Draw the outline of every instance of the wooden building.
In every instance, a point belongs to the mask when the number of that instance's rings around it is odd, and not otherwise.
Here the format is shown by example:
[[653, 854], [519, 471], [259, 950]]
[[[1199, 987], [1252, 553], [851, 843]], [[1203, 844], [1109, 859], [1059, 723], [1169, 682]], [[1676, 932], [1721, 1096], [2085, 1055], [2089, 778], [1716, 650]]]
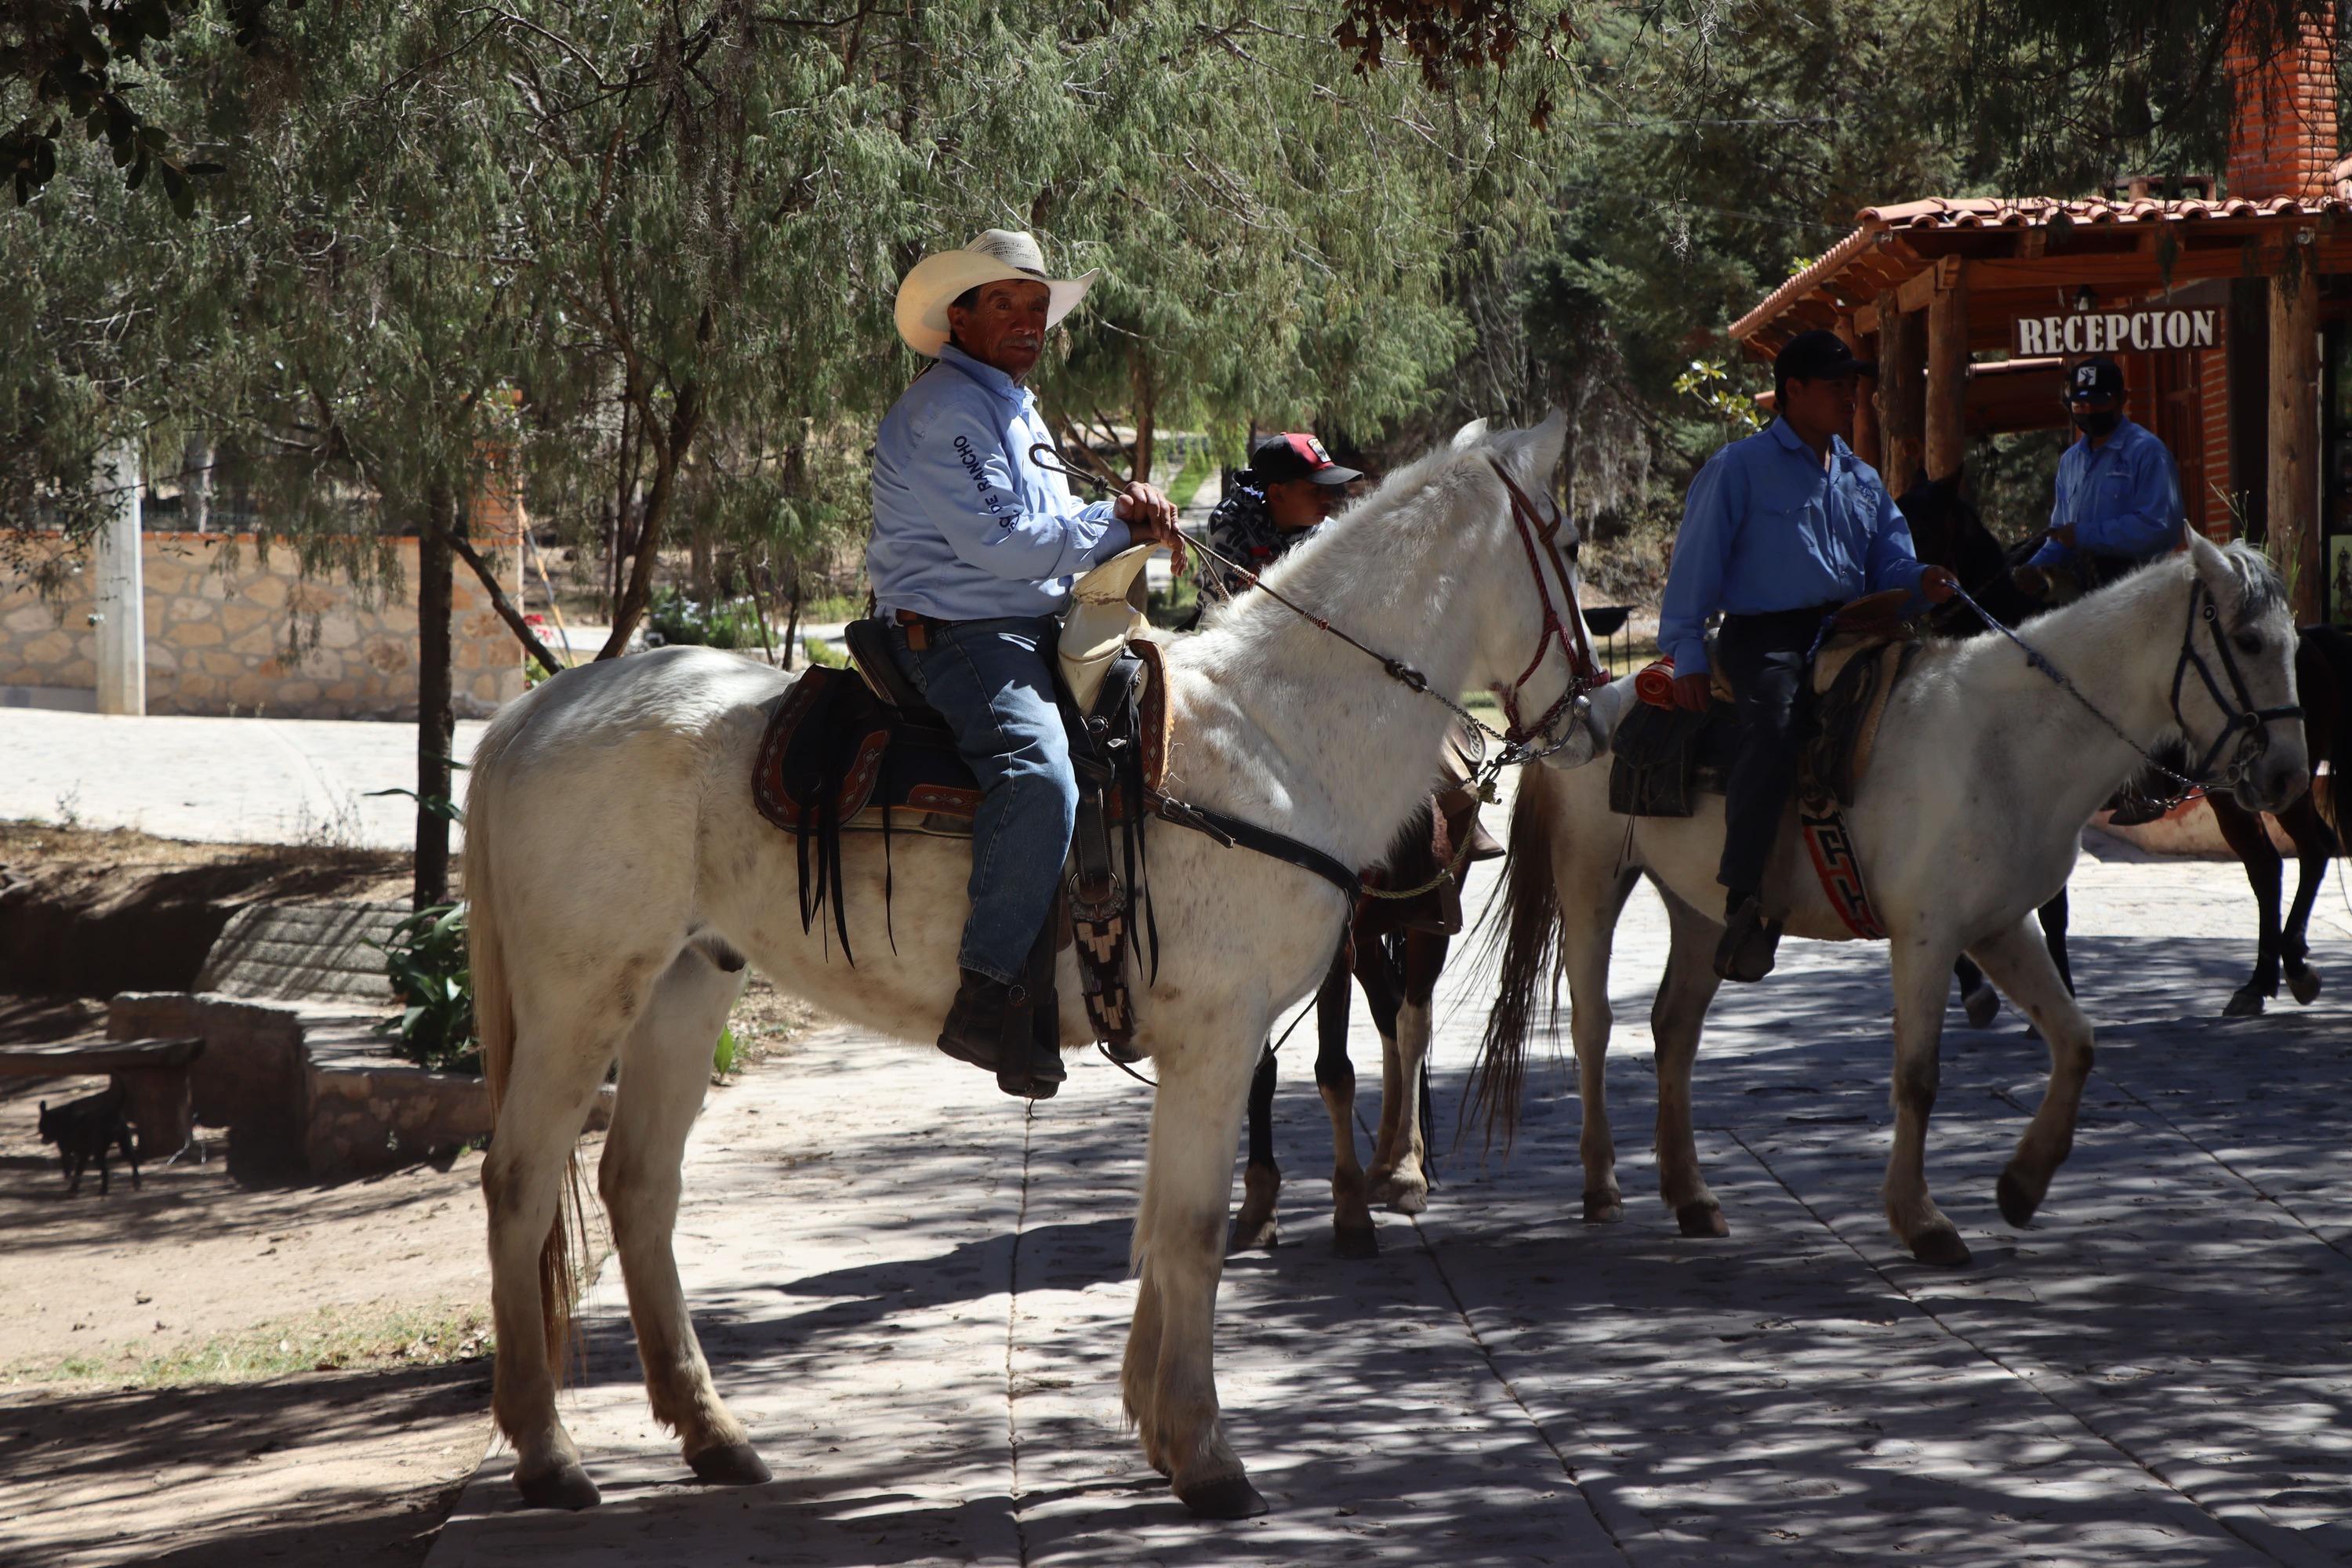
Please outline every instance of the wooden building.
[[1749, 354], [1767, 361], [1797, 331], [1831, 327], [1882, 366], [1877, 386], [1859, 414], [1853, 445], [1899, 491], [1919, 473], [1940, 479], [1960, 470], [1970, 438], [2066, 424], [2061, 393], [2067, 366], [2094, 352], [2116, 358], [2130, 387], [2129, 416], [2156, 432], [2175, 454], [2189, 522], [2215, 539], [2242, 535], [2265, 545], [2287, 574], [2299, 620], [2352, 622], [2352, 160], [2338, 161], [2332, 27], [2266, 59], [2238, 49], [2228, 61], [2240, 106], [2222, 180], [2127, 178], [2107, 199], [1979, 198], [1924, 200], [1864, 209], [1857, 229], [1767, 298], [1731, 329]]

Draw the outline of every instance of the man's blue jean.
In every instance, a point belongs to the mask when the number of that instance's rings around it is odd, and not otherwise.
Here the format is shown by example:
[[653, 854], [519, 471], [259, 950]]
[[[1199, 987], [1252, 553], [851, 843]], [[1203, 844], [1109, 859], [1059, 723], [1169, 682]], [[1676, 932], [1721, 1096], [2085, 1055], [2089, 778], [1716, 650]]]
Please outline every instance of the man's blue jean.
[[928, 625], [928, 647], [911, 651], [903, 628], [892, 626], [892, 657], [953, 730], [961, 753], [977, 776], [984, 794], [974, 822], [970, 893], [971, 907], [957, 958], [961, 966], [1009, 984], [1018, 978], [1054, 900], [1071, 842], [1077, 795], [1064, 722], [1056, 704], [1051, 668], [1059, 627], [1055, 619], [1022, 617]]

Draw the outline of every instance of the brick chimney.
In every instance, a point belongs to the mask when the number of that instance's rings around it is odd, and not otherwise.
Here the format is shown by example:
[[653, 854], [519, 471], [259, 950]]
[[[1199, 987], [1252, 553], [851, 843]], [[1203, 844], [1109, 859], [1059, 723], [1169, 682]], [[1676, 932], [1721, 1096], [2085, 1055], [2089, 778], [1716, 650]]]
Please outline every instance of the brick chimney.
[[2224, 65], [2236, 99], [2225, 167], [2229, 195], [2257, 200], [2282, 197], [2315, 199], [2332, 193], [2337, 153], [2336, 89], [2333, 58], [2334, 9], [2332, 3], [2315, 18], [2305, 21], [2294, 46], [2281, 47], [2273, 37], [2250, 44], [2242, 32], [2229, 46]]

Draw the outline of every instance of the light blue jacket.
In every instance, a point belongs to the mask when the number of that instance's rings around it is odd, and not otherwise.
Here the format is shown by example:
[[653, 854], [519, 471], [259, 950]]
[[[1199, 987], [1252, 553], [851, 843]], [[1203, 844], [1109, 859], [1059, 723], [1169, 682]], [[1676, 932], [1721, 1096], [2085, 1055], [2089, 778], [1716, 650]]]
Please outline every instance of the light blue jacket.
[[1031, 461], [1030, 447], [1052, 440], [1030, 391], [950, 344], [890, 409], [877, 432], [873, 474], [874, 530], [866, 558], [869, 579], [883, 614], [902, 608], [946, 621], [1045, 616], [1063, 609], [1074, 576], [1128, 547], [1129, 531], [1106, 502], [1080, 507], [1063, 477]]
[[[2068, 446], [2059, 460], [2051, 527], [2074, 526], [2077, 550], [2092, 553], [2144, 560], [2161, 554], [2178, 542], [2185, 510], [2175, 462], [2165, 446], [2152, 432], [2126, 418], [2103, 445], [2094, 450], [2087, 436]], [[2071, 560], [2076, 552], [2053, 539], [2032, 557], [2035, 565]]]
[[1688, 492], [1661, 609], [1659, 640], [1679, 676], [1707, 670], [1702, 631], [1713, 612], [1749, 615], [1812, 607], [1895, 588], [1916, 591], [1922, 571], [1906, 522], [1872, 467], [1860, 461], [1843, 439], [1833, 438], [1827, 468], [1782, 420], [1767, 430], [1719, 449], [1702, 468]]

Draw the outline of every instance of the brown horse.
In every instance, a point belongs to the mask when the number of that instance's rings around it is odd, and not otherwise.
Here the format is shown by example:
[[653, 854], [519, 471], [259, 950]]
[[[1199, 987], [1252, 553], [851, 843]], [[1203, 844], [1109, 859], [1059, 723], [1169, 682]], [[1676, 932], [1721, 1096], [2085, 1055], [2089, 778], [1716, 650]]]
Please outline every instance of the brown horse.
[[[1399, 1213], [1423, 1213], [1429, 1186], [1427, 1071], [1433, 991], [1462, 920], [1458, 880], [1440, 879], [1441, 869], [1502, 856], [1503, 848], [1479, 826], [1476, 796], [1459, 788], [1440, 795], [1410, 818], [1384, 862], [1366, 876], [1367, 889], [1316, 997], [1318, 1049], [1313, 1071], [1334, 1131], [1333, 1249], [1341, 1258], [1372, 1258], [1380, 1251], [1369, 1205], [1378, 1202]], [[1251, 1086], [1243, 1205], [1230, 1229], [1228, 1252], [1276, 1246], [1281, 1175], [1273, 1147], [1272, 1116], [1278, 1041], [1263, 1053]], [[1351, 979], [1363, 989], [1382, 1042], [1381, 1115], [1370, 1173], [1358, 1161], [1355, 1141], [1355, 1071], [1348, 1049]], [[1421, 889], [1409, 898], [1381, 896]]]

